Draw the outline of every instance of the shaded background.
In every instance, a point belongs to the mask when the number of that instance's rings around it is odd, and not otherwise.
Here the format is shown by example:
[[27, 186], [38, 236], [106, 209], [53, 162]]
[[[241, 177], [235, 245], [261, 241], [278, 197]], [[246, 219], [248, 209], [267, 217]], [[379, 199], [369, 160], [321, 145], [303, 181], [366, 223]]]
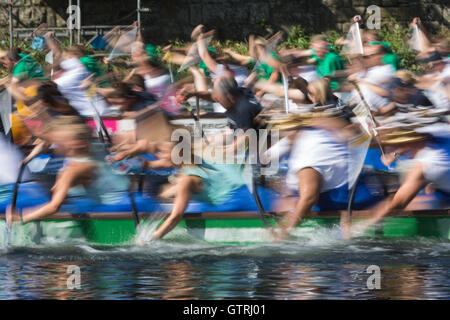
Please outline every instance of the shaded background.
[[[449, 20], [450, 14], [449, 1], [441, 0], [428, 1], [388, 0], [234, 0], [166, 0], [162, 1], [142, 0], [142, 6], [150, 9], [150, 13], [142, 13], [142, 22], [145, 40], [158, 44], [170, 39], [187, 40], [193, 28], [201, 22], [208, 28], [216, 28], [220, 39], [242, 40], [251, 33], [265, 35], [268, 27], [278, 31], [282, 26], [301, 25], [309, 33], [318, 33], [333, 29], [340, 31], [348, 30], [350, 18], [357, 14], [367, 18], [366, 8], [371, 5], [380, 5], [382, 20], [387, 21], [392, 17], [402, 25], [406, 26], [415, 16], [419, 16], [428, 30], [435, 32], [449, 28]], [[35, 27], [44, 21], [51, 26], [66, 26], [68, 0], [16, 0], [13, 11], [15, 27]], [[110, 25], [129, 24], [136, 20], [136, 0], [81, 0], [82, 25]], [[2, 0], [0, 11], [0, 28], [7, 33], [8, 19], [8, 11]]]

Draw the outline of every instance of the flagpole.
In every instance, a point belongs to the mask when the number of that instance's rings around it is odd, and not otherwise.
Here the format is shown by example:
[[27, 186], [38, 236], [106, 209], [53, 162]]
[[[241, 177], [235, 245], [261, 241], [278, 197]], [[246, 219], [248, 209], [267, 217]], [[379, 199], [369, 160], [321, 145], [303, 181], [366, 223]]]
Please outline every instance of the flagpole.
[[359, 23], [357, 21], [356, 23], [356, 27], [358, 39], [358, 44], [359, 48], [357, 48], [361, 51], [358, 53], [363, 54], [363, 48], [362, 41], [360, 33]]
[[[81, 43], [81, 13], [80, 0], [77, 0], [77, 29], [78, 29], [77, 34], [77, 44], [79, 44]], [[79, 13], [80, 13], [79, 16], [78, 13]]]
[[[70, 25], [69, 28], [69, 42], [70, 46], [72, 46], [72, 42], [73, 30], [73, 25]], [[69, 0], [69, 7], [70, 9], [68, 10], [71, 10], [72, 4], [72, 0]], [[69, 13], [69, 19], [72, 18], [70, 17], [71, 13]]]
[[288, 80], [287, 80], [285, 75], [282, 72], [283, 85], [284, 89], [285, 107], [286, 114], [287, 113], [289, 113], [289, 109], [288, 92]]
[[13, 46], [13, 24], [12, 9], [13, 3], [12, 5], [12, 0], [9, 0], [9, 26], [10, 40], [10, 45], [9, 43], [10, 50]]
[[141, 5], [140, 0], [137, 0], [137, 16], [138, 26], [140, 29], [141, 23]]

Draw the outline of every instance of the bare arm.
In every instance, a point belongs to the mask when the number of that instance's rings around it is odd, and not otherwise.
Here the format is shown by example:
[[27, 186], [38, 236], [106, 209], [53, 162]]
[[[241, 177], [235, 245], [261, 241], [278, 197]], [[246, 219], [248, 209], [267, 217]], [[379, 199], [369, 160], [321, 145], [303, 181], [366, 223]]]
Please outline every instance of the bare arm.
[[[280, 84], [275, 83], [271, 83], [268, 81], [259, 81], [255, 83], [254, 87], [257, 89], [262, 90], [268, 93], [271, 93], [275, 95], [280, 97], [284, 97], [284, 87]], [[293, 100], [295, 101], [299, 101], [300, 102], [305, 101], [306, 97], [301, 90], [297, 89], [290, 88], [289, 90], [288, 88], [288, 97]]]
[[44, 151], [44, 150], [48, 148], [49, 144], [45, 141], [44, 140], [40, 140], [35, 146], [31, 152], [27, 155], [22, 162], [24, 163], [28, 163], [30, 161], [35, 157]]
[[45, 35], [45, 39], [46, 43], [49, 48], [53, 53], [54, 61], [59, 61], [60, 57], [61, 59], [62, 51], [59, 45], [53, 38], [54, 33], [52, 32], [47, 32]]
[[245, 65], [244, 66], [248, 64], [250, 59], [251, 59], [251, 56], [243, 55], [237, 53], [233, 51], [229, 48], [225, 48], [227, 49], [222, 50], [226, 53], [233, 59], [241, 65]]
[[359, 82], [367, 87], [372, 91], [378, 95], [384, 97], [386, 97], [390, 95], [389, 91], [381, 87], [376, 85], [369, 82], [363, 81], [365, 80], [360, 80]]
[[218, 63], [212, 58], [207, 49], [207, 47], [204, 38], [204, 34], [201, 34], [197, 42], [199, 54], [202, 60], [208, 68], [210, 70], [214, 73], [216, 73], [218, 65]]

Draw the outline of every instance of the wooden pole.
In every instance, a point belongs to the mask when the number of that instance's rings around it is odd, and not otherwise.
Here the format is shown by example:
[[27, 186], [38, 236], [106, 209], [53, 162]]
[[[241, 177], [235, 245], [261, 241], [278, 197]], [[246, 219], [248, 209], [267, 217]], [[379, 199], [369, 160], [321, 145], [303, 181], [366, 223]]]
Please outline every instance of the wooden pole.
[[[72, 46], [73, 36], [73, 26], [71, 23], [69, 30], [69, 42], [70, 46]], [[69, 0], [69, 10], [71, 10], [72, 2], [73, 1]], [[70, 12], [69, 15], [71, 14]]]
[[77, 16], [77, 44], [79, 44], [81, 43], [81, 13], [80, 0], [77, 0], [77, 15], [79, 12], [80, 14], [78, 15]]
[[12, 11], [12, 7], [13, 5], [12, 0], [9, 0], [9, 26], [10, 40], [10, 45], [9, 43], [10, 50], [13, 46], [13, 22]]
[[140, 0], [137, 0], [137, 15], [138, 27], [140, 31], [141, 23], [141, 4]]

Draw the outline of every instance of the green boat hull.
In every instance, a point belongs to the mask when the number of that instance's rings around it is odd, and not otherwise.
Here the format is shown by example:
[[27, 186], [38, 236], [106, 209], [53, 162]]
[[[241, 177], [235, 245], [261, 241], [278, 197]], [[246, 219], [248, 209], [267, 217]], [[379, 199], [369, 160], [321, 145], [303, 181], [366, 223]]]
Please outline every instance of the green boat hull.
[[[145, 241], [159, 223], [152, 220], [143, 220], [136, 230], [134, 219], [85, 219], [63, 220], [46, 220], [29, 223], [25, 225], [15, 224], [12, 229], [7, 240], [6, 234], [2, 241], [12, 245], [19, 245], [23, 246], [44, 243], [52, 243], [56, 244], [74, 242], [107, 245], [132, 245], [138, 240]], [[168, 240], [197, 241], [204, 241], [210, 243], [233, 244], [247, 244], [269, 242], [269, 235], [261, 220], [256, 218], [193, 218], [183, 219], [175, 229], [164, 238]], [[448, 240], [450, 236], [450, 216], [443, 215], [441, 216], [410, 216], [388, 217], [382, 223], [367, 231], [364, 236], [391, 237], [430, 237]], [[340, 220], [338, 216], [332, 217], [313, 217], [307, 219], [292, 232], [294, 237], [308, 237], [318, 232], [339, 231]], [[0, 221], [0, 230], [5, 230], [4, 221]], [[271, 224], [276, 225], [275, 219], [268, 219]], [[354, 223], [360, 219], [353, 219]]]

